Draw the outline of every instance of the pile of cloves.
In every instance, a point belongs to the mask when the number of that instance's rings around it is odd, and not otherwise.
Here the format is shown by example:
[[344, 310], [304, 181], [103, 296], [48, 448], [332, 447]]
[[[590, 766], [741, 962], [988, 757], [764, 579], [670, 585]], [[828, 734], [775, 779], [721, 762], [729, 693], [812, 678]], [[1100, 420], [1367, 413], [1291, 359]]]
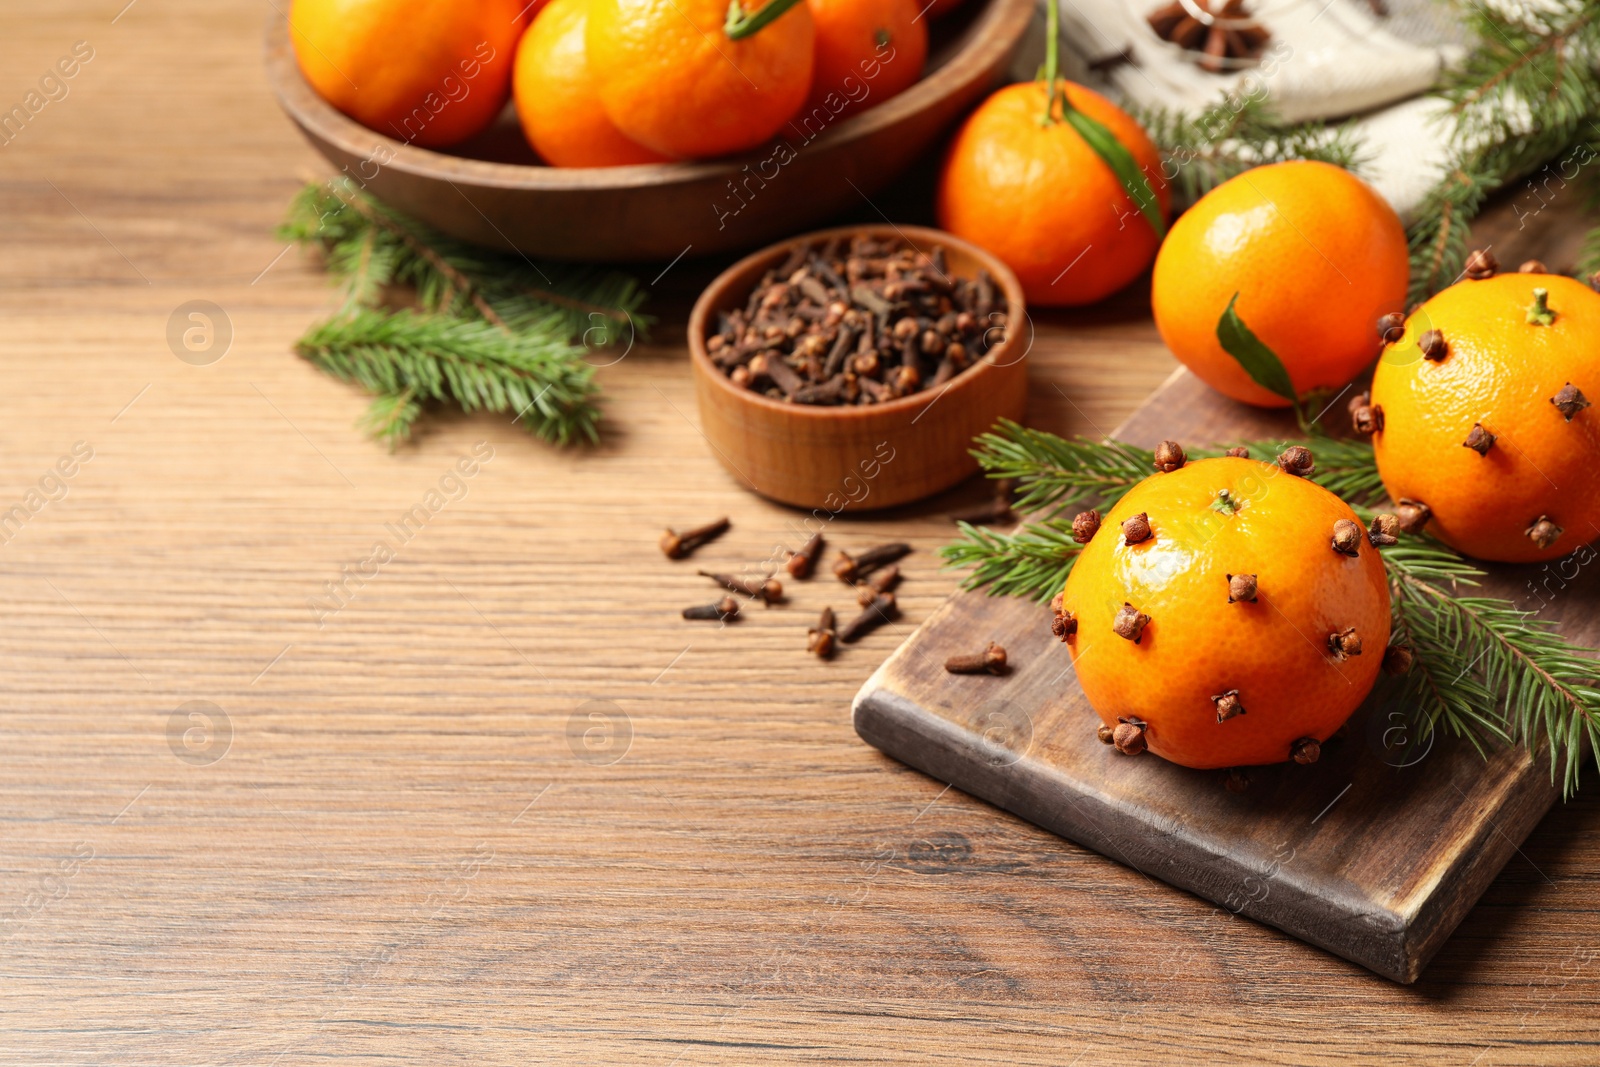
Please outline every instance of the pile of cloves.
[[984, 270], [970, 279], [951, 274], [942, 247], [922, 251], [901, 240], [856, 235], [848, 240], [836, 236], [817, 246], [798, 245], [783, 264], [766, 272], [742, 308], [723, 312], [704, 344], [709, 357], [735, 384], [775, 399], [811, 405], [863, 405], [885, 402], [944, 385], [1004, 340], [1007, 321], [1004, 295]]

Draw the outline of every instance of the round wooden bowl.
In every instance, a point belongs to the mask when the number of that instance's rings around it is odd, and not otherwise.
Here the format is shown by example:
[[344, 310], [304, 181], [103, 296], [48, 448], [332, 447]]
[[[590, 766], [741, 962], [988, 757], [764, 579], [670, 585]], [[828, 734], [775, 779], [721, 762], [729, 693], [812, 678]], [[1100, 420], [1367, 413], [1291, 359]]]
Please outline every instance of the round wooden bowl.
[[1031, 19], [1035, 0], [967, 0], [966, 7], [937, 24], [923, 80], [881, 105], [842, 120], [820, 123], [798, 116], [774, 142], [746, 155], [717, 160], [604, 168], [554, 168], [541, 165], [526, 144], [509, 107], [490, 131], [445, 153], [416, 147], [361, 126], [322, 100], [305, 81], [294, 58], [285, 17], [274, 15], [267, 26], [267, 75], [283, 108], [321, 154], [384, 202], [460, 239], [535, 256], [588, 261], [666, 260], [758, 246], [861, 203], [924, 151], [999, 79]]
[[[1031, 338], [1022, 289], [1012, 272], [994, 256], [945, 232], [921, 227], [886, 225], [832, 229], [794, 238], [748, 256], [717, 277], [696, 302], [688, 324], [688, 338], [702, 430], [714, 454], [733, 475], [755, 492], [783, 503], [830, 513], [881, 509], [921, 499], [951, 487], [975, 472], [978, 466], [969, 453], [973, 437], [990, 429], [998, 418], [1022, 419], [1028, 387], [1025, 360]], [[866, 234], [878, 239], [903, 237], [920, 250], [943, 246], [951, 275], [970, 278], [985, 269], [1004, 293], [1008, 326], [1006, 338], [946, 385], [877, 405], [826, 407], [775, 400], [735, 385], [711, 360], [704, 342], [719, 313], [742, 307], [766, 270], [784, 261], [796, 245], [814, 245], [833, 236]]]

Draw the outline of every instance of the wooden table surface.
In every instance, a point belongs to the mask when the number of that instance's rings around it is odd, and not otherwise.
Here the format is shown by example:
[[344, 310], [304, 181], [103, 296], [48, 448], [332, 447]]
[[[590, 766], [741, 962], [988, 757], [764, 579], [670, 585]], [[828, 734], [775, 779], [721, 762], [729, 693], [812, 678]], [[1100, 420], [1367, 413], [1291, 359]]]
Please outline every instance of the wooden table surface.
[[[22, 504], [28, 521], [0, 534], [0, 586], [9, 608], [0, 651], [0, 1063], [145, 1064], [723, 1063], [837, 1061], [1083, 1064], [1253, 1061], [1275, 1063], [1593, 1064], [1600, 1059], [1600, 933], [1594, 901], [1600, 818], [1593, 792], [1547, 817], [1416, 987], [1404, 988], [1118, 866], [881, 757], [850, 730], [849, 699], [884, 655], [955, 587], [933, 554], [952, 534], [945, 513], [981, 489], [831, 528], [836, 544], [909, 539], [903, 622], [823, 665], [803, 654], [804, 628], [823, 603], [847, 604], [831, 578], [795, 588], [793, 603], [722, 630], [676, 618], [709, 587], [655, 548], [660, 527], [732, 515], [735, 529], [697, 562], [740, 567], [793, 540], [799, 516], [738, 490], [701, 441], [681, 340], [684, 305], [712, 268], [679, 263], [658, 284], [659, 339], [601, 373], [608, 409], [601, 448], [558, 453], [497, 418], [443, 418], [394, 456], [351, 429], [365, 401], [290, 354], [294, 338], [335, 303], [317, 266], [271, 236], [298, 183], [323, 169], [270, 100], [260, 68], [261, 29], [271, 5], [146, 0], [66, 0], [0, 21], [0, 104], [9, 109], [79, 40], [94, 57], [1, 151], [0, 513]], [[1137, 291], [1093, 312], [1039, 316], [1030, 422], [1059, 432], [1100, 433], [1114, 425], [1172, 370]], [[312, 603], [443, 479], [448, 502], [335, 612], [320, 618]], [[167, 344], [169, 316], [191, 299], [222, 307], [234, 335], [225, 358], [204, 367], [179, 361]], [[1572, 228], [1552, 209], [1512, 242]], [[493, 452], [469, 480], [447, 477], [475, 447]]]

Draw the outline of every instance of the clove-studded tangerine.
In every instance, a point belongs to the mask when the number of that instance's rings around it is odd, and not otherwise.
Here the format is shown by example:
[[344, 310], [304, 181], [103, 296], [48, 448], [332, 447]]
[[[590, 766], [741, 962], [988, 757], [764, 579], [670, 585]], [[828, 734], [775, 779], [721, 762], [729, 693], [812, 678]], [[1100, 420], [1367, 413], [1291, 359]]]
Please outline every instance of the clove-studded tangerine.
[[[1131, 544], [1123, 537], [1095, 537], [1082, 548], [1056, 608], [1057, 636], [1067, 643], [1082, 688], [1103, 723], [1114, 731], [1132, 721], [1140, 723], [1138, 742], [1117, 749], [1149, 752], [1192, 768], [1223, 768], [1290, 761], [1333, 734], [1364, 699], [1378, 675], [1390, 632], [1389, 593], [1382, 561], [1354, 511], [1333, 493], [1272, 463], [1228, 457], [1191, 461], [1180, 469], [1151, 476], [1132, 488], [1104, 518], [1113, 528], [1139, 514], [1146, 514], [1151, 536]], [[1339, 550], [1332, 545], [1335, 529], [1345, 533]]]
[[1492, 258], [1477, 257], [1473, 275], [1437, 294], [1410, 314], [1402, 334], [1387, 346], [1374, 374], [1371, 400], [1385, 415], [1372, 437], [1378, 468], [1405, 531], [1421, 527], [1471, 557], [1502, 562], [1533, 562], [1561, 557], [1600, 537], [1600, 413], [1588, 405], [1600, 392], [1600, 293], [1568, 277], [1530, 272], [1492, 274]]

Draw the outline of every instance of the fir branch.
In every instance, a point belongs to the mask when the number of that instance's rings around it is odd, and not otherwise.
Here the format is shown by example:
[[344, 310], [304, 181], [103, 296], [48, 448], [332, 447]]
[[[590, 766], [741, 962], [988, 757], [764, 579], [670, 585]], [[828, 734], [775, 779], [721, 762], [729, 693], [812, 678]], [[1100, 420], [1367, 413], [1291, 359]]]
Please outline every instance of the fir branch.
[[1320, 160], [1360, 173], [1368, 158], [1353, 122], [1334, 125], [1318, 121], [1290, 124], [1280, 123], [1260, 97], [1239, 100], [1225, 96], [1218, 104], [1197, 115], [1161, 108], [1137, 109], [1135, 116], [1161, 151], [1179, 203], [1190, 204], [1225, 181], [1253, 167], [1288, 160]]
[[518, 255], [492, 252], [458, 241], [388, 208], [356, 188], [348, 179], [307, 185], [295, 198], [279, 234], [283, 239], [323, 247], [330, 273], [343, 284], [352, 303], [374, 305], [386, 285], [413, 285], [422, 308], [441, 314], [474, 316], [504, 323], [512, 331], [535, 331], [594, 347], [645, 338], [653, 320], [641, 312], [645, 294], [633, 277], [599, 268], [537, 262]]
[[598, 416], [593, 368], [582, 360], [582, 349], [544, 335], [511, 333], [484, 321], [410, 311], [390, 312], [358, 307], [312, 329], [297, 344], [298, 353], [329, 374], [358, 384], [379, 396], [365, 421], [376, 434], [392, 443], [405, 437], [419, 412], [418, 400], [449, 401], [468, 411], [514, 412], [538, 437], [564, 445], [580, 438], [596, 441]]
[[1072, 541], [1071, 521], [1055, 519], [1025, 526], [1017, 532], [1008, 534], [960, 522], [958, 528], [964, 540], [942, 547], [941, 554], [950, 568], [974, 568], [961, 587], [969, 590], [987, 586], [989, 594], [1028, 597], [1044, 603], [1060, 591], [1077, 558], [1081, 546]]
[[1555, 624], [1500, 598], [1458, 595], [1452, 591], [1457, 584], [1475, 584], [1484, 573], [1441, 544], [1425, 538], [1384, 549], [1383, 558], [1391, 576], [1396, 621], [1428, 670], [1416, 686], [1419, 707], [1432, 723], [1442, 723], [1449, 732], [1478, 741], [1480, 735], [1511, 739], [1533, 751], [1547, 745], [1552, 781], [1559, 779], [1566, 797], [1577, 789], [1585, 745], [1600, 759], [1600, 666], [1589, 651], [1563, 640]]

